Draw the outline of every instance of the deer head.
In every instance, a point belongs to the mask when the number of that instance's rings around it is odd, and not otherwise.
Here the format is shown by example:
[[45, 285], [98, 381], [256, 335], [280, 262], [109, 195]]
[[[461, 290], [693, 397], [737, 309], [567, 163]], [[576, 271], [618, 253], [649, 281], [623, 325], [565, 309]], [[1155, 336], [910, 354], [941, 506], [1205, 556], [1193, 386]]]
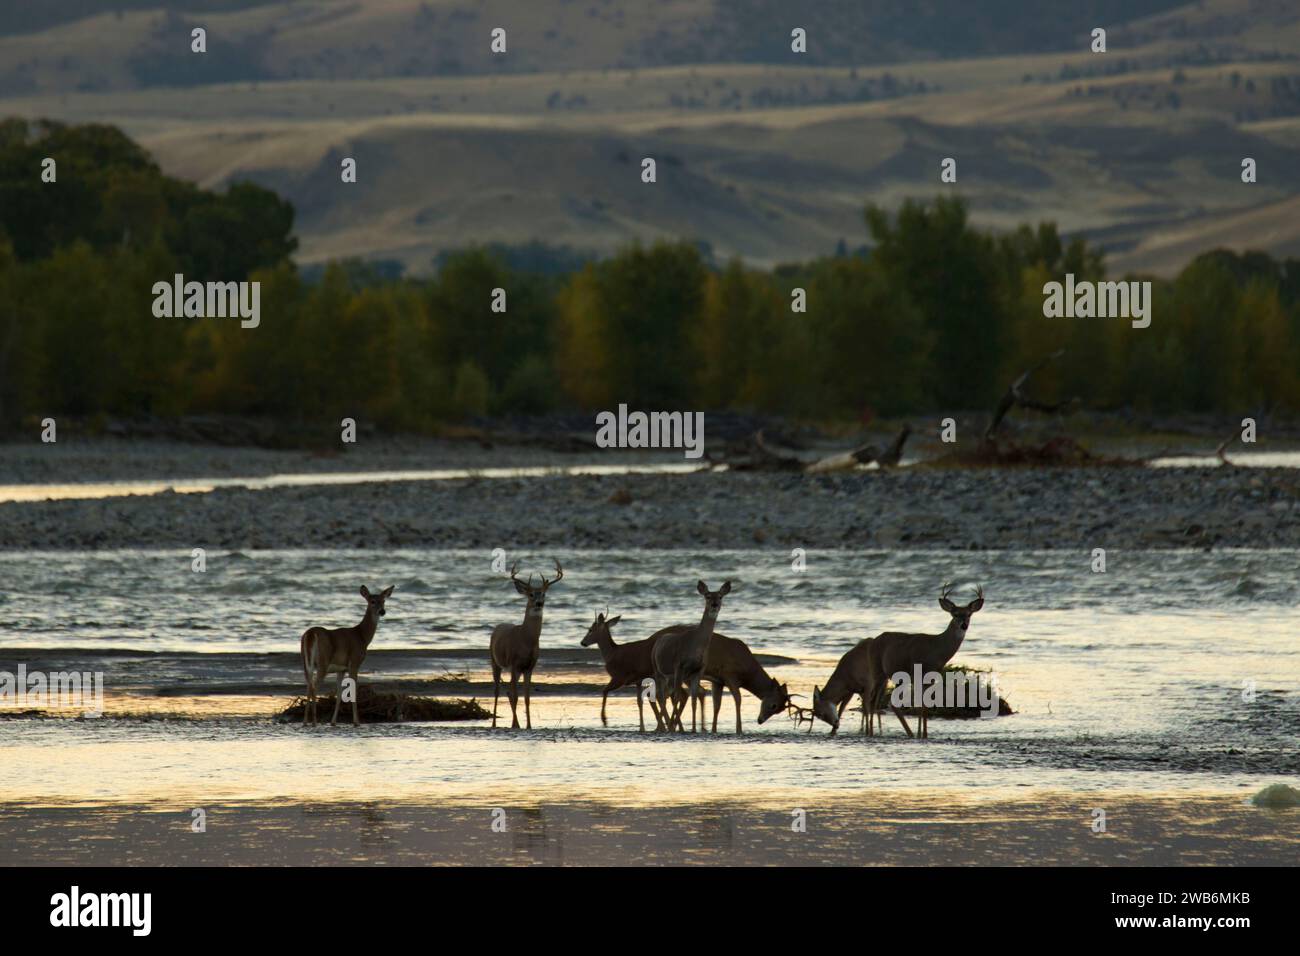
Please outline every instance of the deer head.
[[760, 725], [776, 713], [787, 710], [791, 703], [791, 697], [786, 684], [778, 684], [774, 682], [770, 690], [762, 696], [758, 721]]
[[621, 615], [608, 619], [604, 613], [597, 613], [595, 620], [582, 640], [580, 645], [585, 647], [600, 643], [602, 639], [611, 640], [610, 628], [617, 624], [621, 619]]
[[563, 570], [557, 559], [555, 562], [556, 576], [548, 580], [543, 574], [540, 586], [534, 586], [532, 582], [532, 573], [526, 583], [517, 577], [518, 570], [516, 561], [512, 566], [510, 574], [512, 582], [519, 593], [527, 598], [526, 616], [540, 616], [543, 611], [545, 600], [549, 587], [559, 582], [563, 576]]
[[952, 622], [961, 632], [965, 632], [969, 626], [971, 615], [980, 610], [984, 603], [984, 599], [981, 586], [976, 589], [977, 599], [965, 606], [957, 606], [947, 598], [951, 590], [951, 585], [945, 584], [939, 601], [941, 608], [949, 613], [952, 617]]
[[837, 730], [840, 722], [837, 708], [827, 699], [822, 696], [820, 687], [814, 687], [812, 703], [812, 712], [814, 716], [829, 724], [833, 729]]
[[731, 590], [731, 585], [729, 581], [724, 582], [723, 586], [718, 591], [710, 591], [704, 581], [700, 580], [697, 584], [697, 590], [705, 599], [705, 618], [716, 619], [720, 611], [722, 600]]
[[377, 594], [372, 594], [366, 586], [362, 585], [360, 589], [361, 596], [366, 599], [368, 606], [368, 612], [373, 613], [376, 619], [386, 614], [385, 605], [386, 600], [392, 593], [395, 587], [391, 586]]

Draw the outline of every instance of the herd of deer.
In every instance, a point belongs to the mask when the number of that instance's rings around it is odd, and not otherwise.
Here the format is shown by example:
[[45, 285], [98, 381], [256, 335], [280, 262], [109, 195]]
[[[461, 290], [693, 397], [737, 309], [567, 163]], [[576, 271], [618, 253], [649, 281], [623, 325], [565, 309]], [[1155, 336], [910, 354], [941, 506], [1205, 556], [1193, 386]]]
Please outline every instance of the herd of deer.
[[[723, 690], [730, 691], [735, 705], [736, 733], [741, 733], [741, 690], [748, 691], [760, 699], [759, 725], [781, 710], [806, 713], [794, 705], [786, 685], [769, 676], [745, 643], [714, 631], [724, 597], [732, 591], [729, 581], [713, 592], [700, 580], [696, 587], [705, 603], [699, 624], [667, 626], [642, 640], [616, 645], [610, 631], [622, 618], [598, 613], [581, 644], [598, 646], [610, 679], [602, 691], [601, 720], [605, 725], [608, 693], [628, 685], [636, 686], [641, 731], [645, 731], [644, 707], [648, 700], [659, 731], [684, 731], [684, 708], [690, 700], [693, 733], [697, 726], [696, 707], [699, 703], [699, 730], [705, 729], [703, 680], [712, 683], [713, 709], [712, 731], [716, 733]], [[958, 606], [949, 600], [950, 587], [945, 585], [938, 603], [951, 616], [947, 629], [936, 635], [888, 631], [861, 641], [842, 658], [824, 687], [815, 687], [808, 723], [816, 716], [837, 731], [842, 716], [855, 694], [862, 698], [862, 734], [872, 735], [871, 715], [879, 716], [890, 675], [939, 672], [953, 657], [963, 641], [972, 615], [984, 606], [982, 588], [972, 603]], [[557, 560], [554, 579], [543, 576], [539, 585], [519, 579], [517, 563], [510, 571], [511, 584], [527, 600], [522, 624], [498, 624], [492, 631], [489, 648], [494, 687], [493, 728], [496, 724], [503, 672], [508, 671], [512, 729], [521, 727], [518, 718], [519, 679], [522, 675], [526, 727], [531, 730], [531, 677], [538, 660], [544, 607], [549, 588], [563, 579], [563, 570]], [[345, 674], [355, 689], [357, 674], [394, 588], [373, 594], [363, 585], [359, 591], [368, 604], [364, 617], [356, 627], [333, 629], [310, 627], [301, 637], [301, 654], [308, 691], [303, 723], [317, 723], [317, 689], [330, 672], [339, 674], [332, 725], [337, 719]], [[922, 705], [917, 733], [928, 738], [927, 713]], [[910, 738], [914, 735], [901, 710], [889, 704]], [[356, 694], [352, 694], [353, 724], [359, 724]]]

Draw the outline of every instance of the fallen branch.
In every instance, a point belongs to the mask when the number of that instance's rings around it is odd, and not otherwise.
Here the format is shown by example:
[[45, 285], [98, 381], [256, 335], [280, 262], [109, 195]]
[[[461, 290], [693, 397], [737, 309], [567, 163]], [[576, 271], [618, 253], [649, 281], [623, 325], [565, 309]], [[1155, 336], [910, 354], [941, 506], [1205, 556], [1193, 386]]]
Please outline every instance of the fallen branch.
[[1053, 360], [1066, 353], [1063, 347], [1045, 357], [1014, 380], [1003, 395], [994, 411], [984, 435], [984, 443], [993, 444], [996, 432], [1006, 415], [1014, 408], [1018, 407], [1051, 414], [1056, 413], [1077, 402], [1077, 398], [1055, 403], [1050, 403], [1034, 400], [1025, 395], [1024, 388], [1031, 375]]

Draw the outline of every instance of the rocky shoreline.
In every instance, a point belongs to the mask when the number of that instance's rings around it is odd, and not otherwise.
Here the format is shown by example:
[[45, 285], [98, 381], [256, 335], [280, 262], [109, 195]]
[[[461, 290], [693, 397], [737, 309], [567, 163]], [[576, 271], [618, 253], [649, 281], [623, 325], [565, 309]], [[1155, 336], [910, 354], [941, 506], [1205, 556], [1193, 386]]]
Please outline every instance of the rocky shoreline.
[[0, 549], [229, 548], [450, 548], [535, 547], [602, 548], [818, 548], [1023, 549], [1300, 547], [1300, 471], [1277, 468], [911, 468], [824, 475], [733, 473], [482, 478], [269, 488], [219, 488], [211, 493], [0, 503]]

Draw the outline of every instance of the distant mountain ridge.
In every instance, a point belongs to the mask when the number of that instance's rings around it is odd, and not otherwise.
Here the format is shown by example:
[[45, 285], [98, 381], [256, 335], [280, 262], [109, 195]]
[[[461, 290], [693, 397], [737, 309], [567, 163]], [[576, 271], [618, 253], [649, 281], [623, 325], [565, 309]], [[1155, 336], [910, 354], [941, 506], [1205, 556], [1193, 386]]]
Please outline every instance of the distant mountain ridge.
[[[799, 8], [786, 0], [683, 0], [671, 4], [641, 0], [593, 0], [587, 4], [554, 0], [400, 0], [380, 5], [344, 0], [65, 0], [57, 4], [0, 6], [0, 40], [41, 39], [40, 45], [0, 44], [0, 74], [29, 94], [53, 89], [98, 90], [296, 79], [345, 79], [549, 71], [559, 68], [638, 69], [701, 63], [788, 63], [791, 28], [808, 30], [807, 65], [866, 65], [961, 57], [1005, 56], [1075, 49], [1096, 25], [1120, 32], [1129, 23], [1178, 8], [1182, 0], [1078, 0], [1050, 9], [1040, 0], [822, 0]], [[494, 59], [486, 50], [485, 34], [498, 25], [517, 37], [514, 56]], [[201, 60], [189, 55], [188, 34], [197, 25], [209, 30], [209, 54]], [[49, 51], [68, 49], [50, 71]], [[87, 38], [94, 38], [100, 54], [84, 53]], [[1231, 29], [1226, 18], [1217, 29]]]

